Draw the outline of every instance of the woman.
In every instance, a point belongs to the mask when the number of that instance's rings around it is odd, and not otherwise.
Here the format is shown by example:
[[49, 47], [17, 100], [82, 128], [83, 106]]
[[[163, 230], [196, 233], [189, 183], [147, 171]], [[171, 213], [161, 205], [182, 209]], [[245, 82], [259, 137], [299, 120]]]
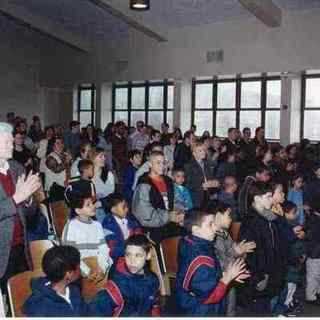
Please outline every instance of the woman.
[[80, 160], [89, 160], [89, 156], [91, 149], [91, 144], [87, 142], [80, 145], [79, 155], [73, 163], [71, 167], [71, 178], [75, 177], [80, 176], [80, 171], [79, 173], [78, 165]]
[[106, 158], [104, 149], [100, 148], [93, 148], [91, 152], [90, 160], [94, 163], [94, 176], [92, 180], [95, 186], [96, 192], [96, 196], [98, 201], [97, 206], [97, 212], [96, 216], [98, 221], [102, 222], [105, 216], [105, 212], [103, 208], [104, 204], [104, 200], [107, 196], [115, 191], [115, 179], [113, 173], [105, 166], [105, 162]]

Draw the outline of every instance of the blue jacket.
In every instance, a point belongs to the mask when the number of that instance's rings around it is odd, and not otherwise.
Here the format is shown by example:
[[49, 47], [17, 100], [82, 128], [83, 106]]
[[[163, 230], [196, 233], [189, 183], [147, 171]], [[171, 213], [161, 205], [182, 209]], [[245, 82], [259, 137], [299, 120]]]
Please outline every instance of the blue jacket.
[[89, 313], [87, 304], [83, 300], [80, 293], [79, 287], [74, 284], [69, 285], [71, 306], [67, 301], [61, 297], [52, 289], [50, 285], [47, 285], [49, 281], [46, 277], [39, 277], [41, 278], [32, 279], [31, 282], [32, 294], [26, 301], [23, 307], [23, 311], [27, 317], [78, 317], [85, 316]]
[[181, 209], [185, 211], [191, 210], [193, 207], [193, 205], [191, 196], [190, 192], [187, 187], [175, 184], [174, 185], [174, 198], [175, 208]]
[[223, 283], [219, 281], [222, 276], [220, 264], [214, 252], [214, 247], [212, 242], [193, 236], [186, 236], [180, 240], [178, 251], [178, 271], [176, 281], [176, 295], [178, 307], [183, 311], [184, 315], [195, 316], [216, 316], [225, 314], [225, 298], [227, 290], [227, 286]]
[[126, 266], [124, 258], [119, 258], [114, 273], [112, 274], [105, 287], [105, 290], [101, 290], [97, 295], [92, 303], [95, 305], [95, 312], [94, 316], [111, 316], [115, 317], [132, 316], [136, 317], [141, 316], [160, 316], [160, 310], [158, 302], [159, 285], [159, 281], [157, 277], [154, 273], [147, 271], [142, 275], [130, 273]]
[[[114, 262], [120, 257], [124, 257], [125, 240], [121, 229], [113, 215], [109, 212], [104, 219], [102, 224], [104, 231], [106, 241], [110, 250], [110, 255]], [[128, 224], [128, 228], [130, 232], [130, 236], [136, 234], [143, 234], [142, 229], [139, 223], [132, 214], [127, 215]]]
[[133, 195], [133, 192], [132, 187], [134, 182], [135, 176], [137, 169], [132, 164], [128, 164], [130, 165], [125, 169], [123, 176], [123, 194], [126, 199], [128, 203], [131, 203]]

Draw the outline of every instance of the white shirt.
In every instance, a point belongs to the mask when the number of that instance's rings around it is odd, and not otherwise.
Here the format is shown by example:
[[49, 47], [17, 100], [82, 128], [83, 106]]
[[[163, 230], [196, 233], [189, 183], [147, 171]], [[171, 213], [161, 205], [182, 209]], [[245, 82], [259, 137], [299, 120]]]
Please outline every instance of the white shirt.
[[115, 181], [113, 173], [110, 171], [109, 170], [107, 179], [104, 183], [100, 176], [94, 176], [94, 178], [92, 180], [95, 186], [97, 198], [99, 199], [103, 198], [107, 196], [115, 191]]
[[127, 240], [129, 236], [130, 232], [128, 228], [128, 220], [126, 218], [122, 218], [115, 216], [114, 216], [116, 221], [120, 228], [123, 234], [125, 240]]
[[3, 167], [0, 167], [0, 173], [4, 175], [7, 175], [7, 171], [9, 170], [9, 166], [8, 161], [4, 161], [4, 163]]

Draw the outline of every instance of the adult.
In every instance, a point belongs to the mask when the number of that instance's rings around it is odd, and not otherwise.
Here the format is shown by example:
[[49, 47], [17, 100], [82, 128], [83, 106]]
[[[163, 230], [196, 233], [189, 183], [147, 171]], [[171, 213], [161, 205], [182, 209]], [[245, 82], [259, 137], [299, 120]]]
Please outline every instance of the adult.
[[265, 138], [265, 131], [263, 127], [257, 127], [255, 131], [255, 136], [252, 142], [254, 146], [258, 146], [258, 145], [263, 147], [267, 146], [267, 142]]
[[25, 169], [28, 173], [33, 167], [33, 161], [31, 152], [25, 147], [24, 142], [25, 137], [24, 133], [19, 132], [15, 131], [13, 134], [14, 138], [14, 144], [13, 159], [20, 163]]
[[187, 131], [184, 135], [183, 142], [178, 144], [175, 150], [174, 155], [174, 167], [179, 168], [184, 168], [185, 165], [191, 160], [192, 156], [191, 146], [195, 138], [194, 133], [191, 131]]
[[135, 150], [136, 149], [142, 152], [143, 152], [144, 148], [148, 145], [149, 141], [150, 140], [148, 135], [146, 134], [146, 130], [145, 125], [143, 121], [137, 121], [136, 124], [136, 128], [135, 132], [130, 135], [128, 143], [130, 151], [131, 150]]
[[6, 283], [9, 278], [18, 273], [25, 271], [31, 267], [30, 262], [30, 255], [28, 249], [26, 226], [26, 216], [33, 212], [34, 208], [30, 201], [26, 201], [31, 197], [33, 193], [39, 189], [41, 185], [39, 177], [31, 173], [26, 177], [22, 166], [12, 159], [13, 145], [12, 126], [2, 122], [0, 125], [0, 217], [0, 228], [1, 232], [0, 253], [1, 257], [0, 262], [0, 281], [2, 290], [6, 292]]
[[33, 122], [30, 127], [28, 134], [28, 135], [32, 140], [35, 143], [39, 143], [43, 136], [43, 133], [39, 116], [33, 116], [32, 121], [33, 119]]
[[173, 133], [169, 135], [169, 144], [165, 145], [163, 151], [165, 156], [165, 160], [166, 160], [169, 173], [171, 173], [172, 170], [174, 166], [174, 152], [177, 144], [177, 140], [175, 135]]
[[80, 160], [88, 160], [90, 156], [91, 146], [92, 145], [88, 142], [86, 142], [81, 144], [79, 150], [79, 154], [75, 161], [72, 163], [71, 170], [71, 178], [73, 178], [81, 175], [80, 174], [78, 167]]
[[183, 222], [184, 214], [174, 210], [174, 188], [172, 180], [168, 177], [164, 175], [165, 165], [165, 159], [163, 153], [158, 151], [153, 151], [150, 156], [150, 171], [144, 175], [139, 179], [138, 185], [134, 193], [132, 205], [132, 212], [150, 235], [151, 239], [155, 241], [158, 245], [162, 239], [180, 234], [180, 229], [177, 225]]
[[228, 131], [228, 136], [224, 141], [224, 145], [226, 145], [228, 153], [229, 152], [235, 153], [239, 150], [239, 146], [237, 142], [238, 136], [238, 132], [236, 128], [229, 128]]
[[47, 128], [46, 126], [44, 133], [45, 133], [45, 137], [40, 141], [38, 150], [37, 151], [37, 156], [40, 160], [40, 166], [39, 171], [44, 174], [45, 172], [45, 166], [46, 156], [48, 155], [47, 151], [49, 142], [53, 139], [54, 135], [54, 130], [53, 126], [48, 126]]
[[74, 120], [70, 122], [69, 126], [69, 130], [65, 132], [63, 138], [66, 149], [70, 151], [73, 157], [77, 155], [81, 141], [80, 134], [80, 122]]
[[168, 123], [162, 123], [161, 126], [161, 138], [160, 142], [161, 142], [163, 146], [169, 145], [170, 143], [169, 125]]

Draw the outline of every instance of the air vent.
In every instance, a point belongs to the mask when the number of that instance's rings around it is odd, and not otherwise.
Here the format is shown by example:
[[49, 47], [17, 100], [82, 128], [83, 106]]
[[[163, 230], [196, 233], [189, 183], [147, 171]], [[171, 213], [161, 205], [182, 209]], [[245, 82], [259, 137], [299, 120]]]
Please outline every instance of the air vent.
[[219, 50], [207, 51], [206, 56], [207, 63], [219, 63], [223, 62], [224, 56], [224, 51], [220, 49]]

